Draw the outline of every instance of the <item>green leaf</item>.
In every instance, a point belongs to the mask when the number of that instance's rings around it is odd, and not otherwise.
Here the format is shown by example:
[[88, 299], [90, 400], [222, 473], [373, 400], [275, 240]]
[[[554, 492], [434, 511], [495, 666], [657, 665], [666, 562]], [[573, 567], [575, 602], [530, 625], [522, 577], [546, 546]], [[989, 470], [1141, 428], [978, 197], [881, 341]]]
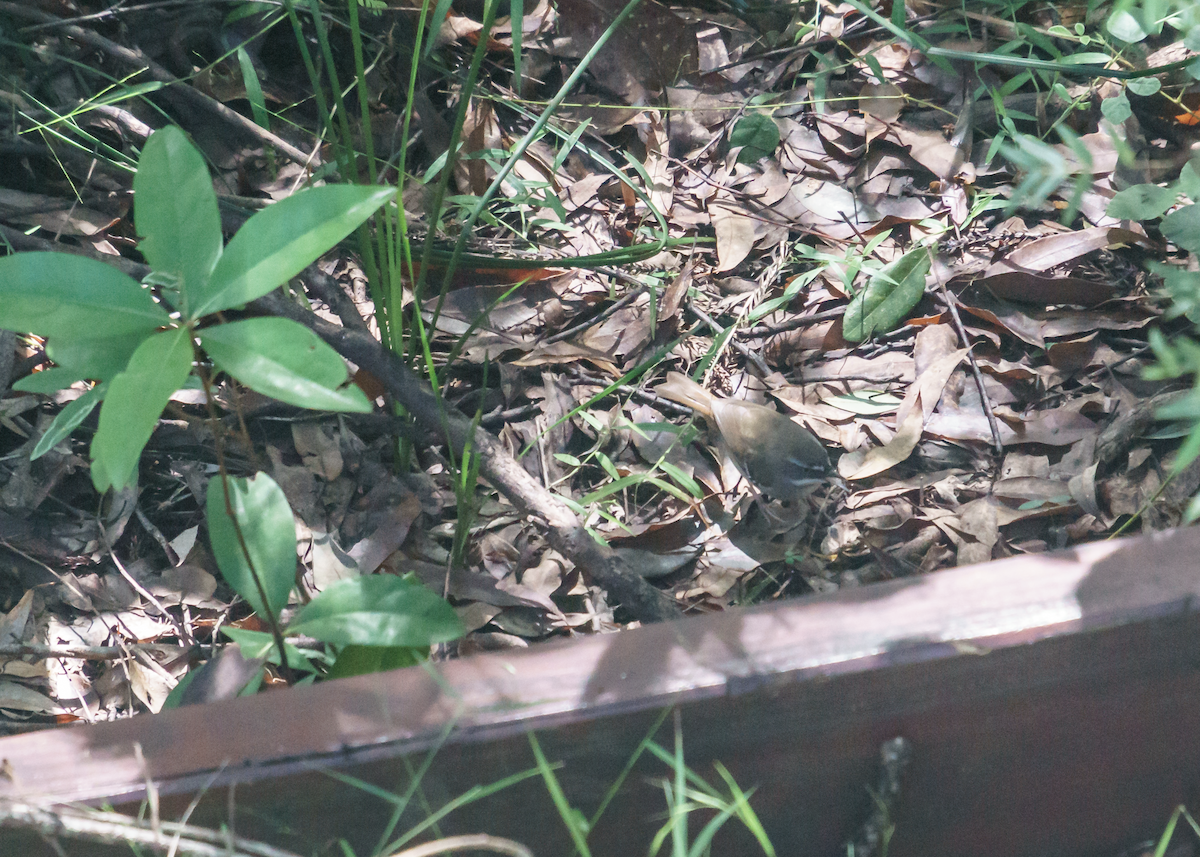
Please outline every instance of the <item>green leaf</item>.
[[1106, 24], [1106, 28], [1111, 35], [1120, 40], [1131, 43], [1137, 43], [1146, 38], [1147, 34], [1135, 17], [1128, 11], [1121, 9], [1112, 14]]
[[270, 131], [270, 115], [266, 107], [264, 95], [258, 75], [249, 54], [243, 46], [239, 45], [236, 51], [238, 61], [247, 98], [250, 102], [255, 123], [266, 130]]
[[[206, 500], [207, 525], [214, 556], [225, 580], [260, 616], [277, 620], [295, 583], [296, 561], [296, 539], [294, 518], [283, 491], [267, 474], [261, 472], [251, 479], [215, 476], [209, 481]], [[256, 573], [266, 599], [265, 605], [255, 578]], [[224, 484], [229, 485], [229, 503], [227, 508]]]
[[181, 290], [181, 309], [188, 318], [197, 317], [189, 312], [190, 297], [201, 292], [221, 254], [223, 241], [219, 211], [209, 172], [201, 155], [178, 127], [169, 126], [153, 133], [145, 144], [134, 180], [134, 221], [140, 239], [139, 249], [157, 273], [166, 273], [178, 278]]
[[[280, 663], [279, 652], [276, 646], [274, 636], [269, 633], [232, 627], [228, 625], [221, 625], [221, 633], [230, 638], [241, 650], [242, 656], [247, 660], [263, 658], [276, 665]], [[315, 672], [316, 668], [300, 649], [285, 640], [284, 647], [287, 653], [289, 667], [307, 672]]]
[[192, 369], [192, 348], [189, 331], [184, 327], [152, 335], [135, 350], [126, 370], [111, 379], [100, 415], [98, 429], [91, 446], [93, 484], [102, 494], [108, 487], [123, 488], [131, 484], [141, 452], [152, 434], [171, 395], [183, 386]]
[[1194, 252], [1200, 252], [1200, 205], [1193, 204], [1172, 212], [1162, 220], [1160, 228], [1163, 235], [1182, 249]]
[[257, 318], [215, 326], [200, 331], [201, 344], [217, 366], [251, 389], [284, 402], [302, 407], [335, 411], [370, 412], [372, 404], [356, 385], [338, 389], [349, 380], [347, 368], [342, 358], [309, 329], [291, 320], [279, 318]]
[[379, 672], [416, 665], [424, 660], [428, 652], [428, 647], [422, 650], [410, 647], [356, 646], [345, 646], [339, 653], [334, 663], [330, 668], [326, 678], [339, 678]]
[[1183, 44], [1186, 49], [1196, 52], [1200, 52], [1200, 23], [1191, 27], [1185, 35], [1183, 39]]
[[1122, 92], [1117, 95], [1103, 100], [1100, 105], [1102, 114], [1112, 125], [1119, 125], [1125, 122], [1132, 114], [1131, 106], [1126, 93]]
[[862, 342], [876, 331], [888, 331], [894, 329], [918, 303], [924, 292], [926, 276], [930, 269], [930, 253], [926, 247], [916, 247], [875, 274], [866, 287], [850, 301], [843, 319], [843, 335], [851, 342]]
[[730, 134], [729, 144], [731, 148], [742, 147], [737, 157], [739, 163], [754, 164], [764, 157], [771, 155], [780, 143], [780, 134], [778, 126], [770, 116], [760, 113], [753, 113], [745, 116], [736, 123]]
[[1130, 91], [1139, 96], [1147, 97], [1156, 93], [1161, 89], [1161, 83], [1156, 77], [1145, 77], [1128, 80], [1127, 87]]
[[1174, 203], [1177, 195], [1176, 191], [1150, 184], [1141, 184], [1123, 190], [1114, 195], [1107, 208], [1107, 214], [1111, 217], [1139, 221], [1155, 219], [1162, 216]]
[[85, 375], [66, 368], [54, 367], [29, 375], [14, 383], [11, 388], [16, 391], [22, 392], [48, 395], [69, 387], [76, 382], [85, 379]]
[[269, 292], [297, 274], [348, 235], [382, 205], [394, 198], [395, 188], [351, 185], [335, 185], [303, 190], [266, 208], [252, 216], [228, 244], [204, 289], [189, 304], [195, 317], [244, 304]]
[[65, 406], [46, 429], [30, 454], [30, 460], [35, 460], [53, 448], [70, 434], [94, 409], [103, 400], [107, 387], [107, 383], [102, 383], [93, 387]]
[[96, 260], [66, 253], [29, 252], [14, 254], [0, 259], [0, 328], [47, 337], [95, 337], [98, 332], [111, 336], [138, 332], [149, 333], [169, 323], [170, 317], [136, 281], [112, 267]]
[[1197, 168], [1200, 164], [1200, 159], [1194, 158], [1183, 166], [1173, 188], [1177, 192], [1193, 200], [1200, 199], [1200, 173], [1197, 172]]
[[303, 608], [289, 628], [289, 633], [304, 634], [335, 645], [392, 646], [424, 646], [457, 638], [463, 634], [462, 624], [448, 603], [423, 586], [391, 575], [373, 575], [340, 580], [328, 587]]
[[91, 338], [84, 336], [60, 337], [47, 341], [46, 354], [59, 366], [84, 378], [100, 380], [109, 380], [125, 369], [136, 350], [152, 334], [142, 331], [110, 337]]

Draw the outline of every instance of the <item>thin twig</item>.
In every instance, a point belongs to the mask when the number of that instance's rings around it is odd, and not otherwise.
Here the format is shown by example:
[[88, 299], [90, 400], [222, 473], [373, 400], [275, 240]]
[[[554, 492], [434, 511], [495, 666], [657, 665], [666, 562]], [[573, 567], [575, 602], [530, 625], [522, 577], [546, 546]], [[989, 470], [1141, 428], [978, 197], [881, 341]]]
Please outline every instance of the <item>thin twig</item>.
[[544, 339], [544, 343], [551, 344], [571, 337], [602, 322], [633, 302], [641, 295], [652, 288], [651, 284], [643, 283], [630, 275], [615, 269], [605, 268], [597, 268], [597, 272], [609, 276], [636, 287], [599, 313], [581, 322]]
[[141, 508], [140, 505], [136, 505], [134, 512], [139, 522], [162, 549], [168, 561], [173, 566], [179, 566], [181, 559], [177, 553], [161, 531], [149, 518]]
[[956, 301], [939, 274], [935, 273], [942, 299], [949, 311], [953, 325], [964, 347], [968, 349], [967, 356], [981, 401], [981, 406], [989, 424], [994, 448], [998, 456], [1003, 457], [1004, 448], [997, 419], [993, 412], [980, 369], [971, 349], [971, 344], [959, 315]]
[[30, 656], [41, 658], [67, 658], [85, 660], [115, 660], [129, 656], [129, 652], [117, 646], [63, 646], [26, 643], [28, 644], [0, 644], [0, 658], [8, 658]]
[[736, 335], [746, 337], [757, 338], [769, 336], [809, 326], [813, 326], [826, 321], [839, 319], [845, 315], [845, 306], [825, 311], [806, 316], [793, 316], [777, 324], [763, 324], [758, 326], [737, 331]]
[[49, 809], [15, 801], [0, 801], [0, 826], [32, 830], [50, 838], [61, 837], [108, 845], [137, 845], [160, 854], [168, 854], [173, 847], [176, 853], [185, 857], [298, 857], [294, 853], [259, 842], [229, 835], [226, 831], [216, 831], [169, 822], [160, 822], [156, 831], [150, 825], [118, 813], [65, 807]]
[[195, 645], [195, 640], [190, 633], [165, 607], [162, 603], [129, 573], [115, 553], [114, 549], [105, 527], [98, 523], [99, 530], [108, 553], [119, 573], [134, 590], [152, 604], [174, 627], [182, 643], [189, 647]]

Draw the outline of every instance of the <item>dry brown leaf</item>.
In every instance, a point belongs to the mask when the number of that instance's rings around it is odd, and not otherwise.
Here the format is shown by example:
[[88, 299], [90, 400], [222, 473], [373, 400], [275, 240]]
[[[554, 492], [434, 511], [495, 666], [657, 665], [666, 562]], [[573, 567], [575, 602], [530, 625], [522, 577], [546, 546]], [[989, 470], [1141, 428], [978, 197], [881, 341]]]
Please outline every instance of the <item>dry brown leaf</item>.
[[[631, 105], [651, 103], [651, 96], [697, 69], [697, 48], [694, 27], [655, 0], [643, 0], [639, 7], [609, 39], [592, 61], [590, 71], [603, 86]], [[616, 0], [559, 0], [557, 5], [559, 38], [554, 39], [553, 50], [558, 56], [583, 57], [622, 10], [625, 4]]]
[[350, 548], [347, 554], [354, 560], [361, 574], [372, 573], [404, 542], [413, 523], [421, 513], [421, 505], [417, 495], [410, 493], [395, 500], [383, 509], [371, 514], [368, 519], [368, 526], [373, 527], [373, 532]]
[[971, 349], [963, 348], [938, 358], [923, 371], [919, 373], [917, 380], [910, 388], [896, 414], [897, 423], [905, 422], [911, 409], [915, 408], [919, 400], [923, 417], [927, 419], [933, 412], [941, 398], [943, 389], [953, 373]]
[[[1006, 446], [1022, 443], [1035, 443], [1053, 446], [1071, 445], [1088, 436], [1094, 436], [1098, 430], [1096, 424], [1080, 413], [1075, 405], [1035, 412], [1024, 419], [1017, 418], [1015, 426], [1002, 419], [998, 421], [1001, 442]], [[928, 434], [950, 440], [971, 441], [990, 443], [992, 439], [990, 424], [982, 412], [939, 412], [932, 414], [924, 429]]]
[[838, 463], [839, 475], [849, 480], [865, 479], [883, 472], [907, 459], [921, 439], [923, 418], [922, 410], [914, 407], [905, 419], [899, 423], [894, 437], [881, 447], [872, 448], [863, 455], [852, 453], [842, 456]]
[[709, 211], [716, 237], [718, 263], [715, 272], [726, 272], [732, 270], [744, 261], [753, 248], [757, 237], [756, 231], [761, 220], [749, 216], [747, 212], [727, 194], [721, 194], [721, 201], [710, 204]]
[[341, 475], [344, 464], [338, 439], [334, 436], [331, 428], [316, 422], [291, 423], [291, 430], [294, 444], [305, 465], [317, 476], [327, 482], [332, 482]]

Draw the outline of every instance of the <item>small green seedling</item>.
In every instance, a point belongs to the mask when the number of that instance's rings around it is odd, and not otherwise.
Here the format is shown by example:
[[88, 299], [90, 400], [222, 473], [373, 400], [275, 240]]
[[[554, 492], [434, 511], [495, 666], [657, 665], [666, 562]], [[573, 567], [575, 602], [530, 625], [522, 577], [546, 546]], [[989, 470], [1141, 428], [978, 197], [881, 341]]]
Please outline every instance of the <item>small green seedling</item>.
[[[306, 327], [285, 318], [257, 318], [227, 322], [218, 315], [263, 296], [295, 276], [395, 198], [395, 188], [346, 184], [305, 189], [255, 214], [225, 246], [212, 182], [202, 157], [179, 128], [168, 127], [151, 135], [143, 150], [134, 182], [135, 224], [152, 273], [142, 284], [103, 262], [64, 253], [19, 253], [0, 259], [0, 328], [42, 336], [55, 367], [18, 381], [14, 389], [47, 394], [86, 380], [93, 386], [59, 413], [30, 454], [36, 458], [56, 446], [99, 405], [98, 427], [91, 446], [93, 484], [99, 492], [135, 484], [139, 458], [171, 396], [198, 376], [207, 388], [213, 371], [223, 371], [252, 390], [296, 406], [332, 411], [369, 412], [371, 403], [360, 389], [350, 384], [343, 359]], [[263, 472], [251, 479], [229, 478], [223, 473], [208, 486], [207, 515], [214, 555], [226, 580], [271, 626], [281, 654], [285, 651], [278, 619], [295, 583], [296, 541], [292, 512], [280, 487]], [[417, 584], [389, 576], [348, 580], [326, 589], [302, 610], [288, 630], [341, 646], [420, 647], [459, 636], [462, 627], [447, 603]]]
[[[253, 390], [295, 405], [330, 410], [365, 412], [372, 406], [360, 389], [346, 385], [348, 375], [344, 360], [306, 328], [288, 319], [263, 318], [216, 324], [212, 316], [265, 295], [299, 273], [395, 196], [392, 188], [342, 185], [306, 189], [255, 214], [224, 247], [216, 197], [204, 160], [179, 128], [169, 127], [152, 134], [143, 151], [134, 183], [135, 225], [142, 238], [140, 249], [154, 270], [145, 286], [102, 262], [63, 253], [17, 253], [0, 260], [0, 328], [44, 336], [54, 368], [19, 381], [14, 389], [47, 394], [85, 379], [97, 383], [74, 409], [65, 409], [42, 438], [32, 455], [44, 454], [101, 404], [99, 426], [91, 446], [93, 483], [99, 492], [133, 484], [138, 459], [170, 397], [187, 383], [195, 365], [203, 365], [202, 349], [214, 366]], [[159, 286], [157, 300], [147, 285]]]

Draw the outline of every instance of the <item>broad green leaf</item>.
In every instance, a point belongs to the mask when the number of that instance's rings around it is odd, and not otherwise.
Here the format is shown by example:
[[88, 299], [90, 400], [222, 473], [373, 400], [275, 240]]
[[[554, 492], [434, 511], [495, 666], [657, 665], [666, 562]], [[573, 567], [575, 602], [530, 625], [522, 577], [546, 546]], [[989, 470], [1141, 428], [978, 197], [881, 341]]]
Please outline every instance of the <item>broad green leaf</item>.
[[217, 201], [207, 167], [201, 155], [178, 127], [169, 126], [153, 133], [145, 143], [134, 180], [134, 215], [136, 230], [141, 239], [139, 249], [157, 273], [166, 273], [177, 277], [181, 290], [181, 309], [189, 318], [190, 295], [200, 293], [221, 254], [223, 239]]
[[1156, 418], [1162, 420], [1182, 420], [1195, 421], [1200, 419], [1200, 390], [1194, 389], [1183, 396], [1160, 408], [1155, 411]]
[[1194, 204], [1182, 208], [1170, 213], [1162, 220], [1160, 228], [1163, 235], [1182, 249], [1194, 252], [1200, 252], [1200, 204]]
[[1114, 125], [1119, 125], [1125, 122], [1132, 114], [1131, 106], [1126, 93], [1122, 92], [1117, 95], [1104, 99], [1100, 104], [1102, 116]]
[[737, 158], [739, 163], [753, 164], [774, 152], [780, 141], [779, 128], [770, 116], [759, 113], [751, 113], [738, 120], [731, 131], [729, 142], [731, 148], [743, 147]]
[[370, 412], [371, 404], [362, 390], [354, 385], [339, 389], [348, 379], [346, 364], [337, 353], [306, 327], [287, 319], [277, 318], [257, 318], [219, 325], [199, 331], [202, 345], [217, 366], [251, 389], [284, 402], [306, 408], [339, 411]]
[[1106, 24], [1106, 28], [1111, 35], [1120, 40], [1131, 43], [1137, 43], [1146, 38], [1147, 33], [1132, 14], [1124, 9], [1120, 9], [1111, 15]]
[[137, 348], [152, 334], [142, 331], [110, 337], [91, 338], [86, 336], [58, 337], [48, 341], [46, 348], [48, 356], [59, 366], [85, 379], [108, 380], [125, 369]]
[[410, 647], [357, 646], [351, 645], [343, 648], [338, 654], [326, 677], [332, 679], [379, 672], [416, 665], [427, 657], [428, 647], [421, 650]]
[[1150, 184], [1141, 184], [1123, 190], [1114, 195], [1107, 208], [1107, 214], [1111, 217], [1139, 221], [1156, 219], [1161, 216], [1173, 205], [1177, 195], [1176, 191]]
[[865, 288], [850, 301], [843, 319], [843, 334], [848, 341], [862, 342], [876, 331], [888, 331], [894, 329], [918, 303], [924, 292], [926, 276], [930, 268], [930, 253], [926, 247], [916, 247], [875, 274]]
[[1146, 77], [1130, 80], [1127, 83], [1128, 90], [1135, 94], [1143, 97], [1147, 97], [1156, 93], [1161, 89], [1161, 83], [1156, 77]]
[[112, 267], [96, 260], [67, 253], [29, 252], [14, 254], [0, 259], [0, 328], [47, 337], [93, 337], [101, 331], [106, 337], [136, 332], [149, 333], [171, 322], [167, 312], [155, 303], [149, 292], [131, 278]]
[[86, 377], [84, 374], [62, 367], [54, 367], [29, 375], [14, 383], [12, 389], [21, 392], [49, 395], [70, 386]]
[[[241, 648], [242, 657], [248, 660], [264, 658], [278, 666], [280, 660], [274, 637], [270, 633], [232, 627], [228, 625], [221, 625], [221, 632]], [[315, 672], [316, 668], [308, 658], [293, 644], [285, 640], [284, 647], [287, 652], [289, 667], [307, 672]]]
[[448, 603], [423, 586], [391, 575], [373, 575], [340, 580], [328, 587], [303, 608], [289, 627], [289, 633], [303, 634], [335, 645], [396, 646], [424, 646], [457, 638], [463, 634], [462, 624]]
[[[261, 472], [251, 479], [215, 476], [209, 481], [206, 500], [207, 523], [214, 556], [225, 580], [260, 616], [278, 618], [295, 583], [296, 563], [296, 539], [294, 518], [283, 491], [267, 474]], [[255, 578], [256, 573], [266, 599], [265, 605]], [[229, 485], [229, 502], [227, 507], [224, 485]]]
[[93, 485], [102, 493], [111, 486], [120, 489], [131, 484], [141, 452], [152, 434], [169, 399], [185, 382], [191, 371], [193, 355], [189, 331], [184, 327], [152, 335], [137, 348], [125, 370], [111, 379], [100, 414], [98, 428], [91, 445]]
[[1192, 158], [1182, 168], [1178, 178], [1174, 185], [1174, 190], [1186, 196], [1194, 201], [1200, 198], [1200, 174], [1197, 170], [1200, 165], [1200, 159]]
[[193, 315], [198, 316], [244, 304], [266, 294], [297, 274], [348, 235], [380, 207], [395, 196], [395, 188], [369, 186], [333, 185], [303, 190], [264, 209], [250, 218], [227, 245], [208, 282], [189, 304]]
[[103, 400], [107, 387], [107, 382], [95, 386], [65, 406], [46, 429], [30, 454], [30, 460], [35, 460], [43, 455], [68, 436], [94, 409]]

